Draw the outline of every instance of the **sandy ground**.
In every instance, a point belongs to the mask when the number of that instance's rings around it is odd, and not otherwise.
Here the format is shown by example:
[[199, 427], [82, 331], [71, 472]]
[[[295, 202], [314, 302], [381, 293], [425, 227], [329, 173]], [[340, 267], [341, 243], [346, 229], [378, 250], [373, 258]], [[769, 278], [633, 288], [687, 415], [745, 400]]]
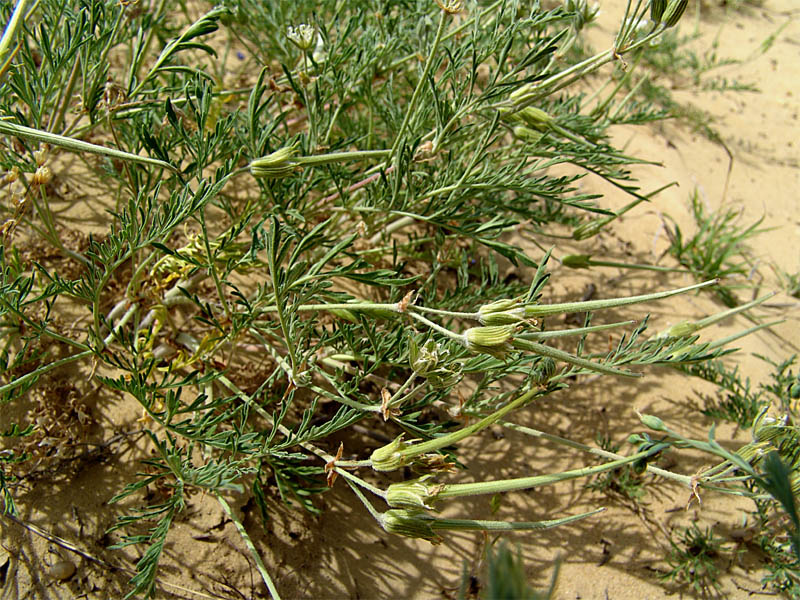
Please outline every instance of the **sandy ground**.
[[[709, 208], [741, 207], [743, 224], [764, 217], [763, 227], [773, 228], [754, 244], [761, 293], [778, 287], [772, 264], [792, 273], [800, 271], [800, 219], [797, 215], [797, 191], [800, 187], [800, 153], [797, 148], [800, 68], [800, 11], [794, 0], [766, 0], [761, 7], [742, 7], [733, 18], [725, 17], [725, 8], [704, 6], [699, 24], [702, 35], [691, 46], [701, 53], [717, 40], [717, 54], [745, 61], [720, 70], [719, 75], [757, 84], [760, 93], [694, 93], [673, 89], [676, 100], [707, 110], [716, 117], [714, 126], [735, 157], [725, 195], [728, 158], [722, 147], [677, 122], [620, 131], [618, 140], [631, 154], [663, 163], [663, 167], [642, 167], [635, 170], [647, 191], [678, 181], [647, 206], [641, 206], [579, 251], [608, 259], [654, 262], [667, 247], [661, 219], [666, 215], [691, 232], [690, 195], [696, 188]], [[659, 581], [666, 547], [664, 532], [696, 520], [722, 533], [741, 526], [741, 511], [747, 503], [707, 493], [687, 510], [689, 490], [676, 485], [652, 484], [639, 508], [584, 488], [584, 480], [505, 496], [494, 519], [542, 520], [606, 506], [604, 514], [569, 527], [507, 537], [520, 548], [531, 582], [546, 586], [557, 557], [562, 559], [556, 597], [563, 599], [648, 599], [668, 596], [693, 597], [691, 590]], [[245, 497], [229, 499], [253, 537], [284, 598], [455, 598], [463, 572], [478, 576], [488, 538], [478, 534], [453, 534], [441, 546], [385, 535], [342, 484], [322, 497], [323, 516], [315, 517], [282, 505], [275, 493], [269, 499], [274, 517], [265, 531], [260, 528], [256, 506]], [[591, 444], [600, 433], [619, 441], [640, 428], [633, 408], [657, 414], [689, 435], [704, 439], [710, 425], [696, 410], [708, 388], [665, 369], [650, 369], [641, 382], [587, 380], [516, 415], [515, 422]], [[52, 474], [19, 500], [20, 518], [69, 541], [98, 559], [131, 568], [133, 554], [106, 549], [120, 537], [104, 533], [122, 509], [140, 504], [141, 498], [112, 508], [105, 504], [140, 467], [129, 457], [141, 457], [136, 438], [117, 440], [92, 460]], [[202, 598], [266, 597], [237, 531], [212, 498], [194, 495], [169, 537], [159, 577], [159, 597]], [[89, 561], [9, 521], [3, 521], [0, 572], [5, 582], [2, 598], [115, 598], [123, 593], [129, 574]], [[470, 468], [457, 476], [462, 481], [543, 473], [593, 464], [590, 457], [495, 427], [471, 441], [461, 459]], [[598, 298], [689, 284], [688, 278], [604, 269], [581, 272], [554, 267], [552, 299], [578, 298], [588, 282], [596, 284]], [[787, 318], [773, 333], [758, 333], [740, 344], [743, 350], [732, 359], [757, 382], [768, 370], [754, 353], [780, 360], [797, 351], [798, 303], [782, 294], [763, 313]], [[758, 556], [745, 546], [738, 554], [730, 543], [720, 561], [721, 598], [744, 598], [761, 589]], [[697, 295], [650, 305], [654, 332], [681, 319], [704, 316], [722, 309], [709, 295]], [[128, 400], [90, 393], [81, 396], [100, 428], [116, 431], [139, 418], [139, 411]], [[590, 38], [597, 49], [609, 45], [621, 1], [603, 2], [601, 22]], [[486, 497], [449, 505], [444, 514], [492, 518]], [[704, 458], [682, 453], [672, 458], [671, 470], [691, 475], [708, 464]], [[585, 186], [608, 193], [603, 205], [616, 209], [629, 201], [620, 192], [587, 179]], [[53, 580], [50, 567], [65, 558], [77, 565], [77, 573], [65, 583]], [[746, 319], [734, 318], [707, 333], [716, 338], [748, 326]], [[735, 448], [746, 436], [730, 427], [720, 427], [718, 441]], [[789, 21], [766, 54], [758, 55], [759, 44]], [[615, 316], [640, 318], [641, 312], [619, 310]]]

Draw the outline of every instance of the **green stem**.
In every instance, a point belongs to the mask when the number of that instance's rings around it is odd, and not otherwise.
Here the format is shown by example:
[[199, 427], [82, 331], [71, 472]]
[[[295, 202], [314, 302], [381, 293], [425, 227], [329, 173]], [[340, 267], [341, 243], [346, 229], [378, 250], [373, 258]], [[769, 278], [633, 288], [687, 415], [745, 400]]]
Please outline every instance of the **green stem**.
[[612, 299], [542, 305], [529, 305], [524, 308], [526, 317], [535, 317], [560, 314], [591, 311], [627, 305], [657, 300], [684, 293], [719, 283], [717, 278], [682, 288], [649, 294]]
[[5, 56], [9, 49], [19, 24], [23, 17], [28, 0], [18, 0], [18, 1], [4, 31], [2, 38], [0, 38], [0, 64], [5, 60]]
[[592, 511], [558, 519], [533, 522], [514, 522], [479, 520], [451, 519], [431, 519], [429, 523], [433, 530], [469, 530], [492, 531], [513, 531], [546, 529], [566, 524], [589, 517], [604, 511], [604, 507]]
[[408, 314], [413, 318], [423, 323], [429, 327], [453, 340], [458, 342], [462, 345], [466, 346], [467, 343], [466, 338], [463, 334], [456, 333], [437, 324], [414, 312], [409, 312]]
[[412, 458], [426, 453], [433, 452], [454, 444], [490, 426], [514, 410], [540, 394], [540, 389], [531, 389], [495, 412], [475, 423], [452, 433], [410, 446], [397, 452], [402, 458]]
[[6, 121], [0, 120], [0, 133], [33, 140], [39, 142], [61, 147], [74, 152], [87, 152], [120, 159], [126, 161], [160, 167], [173, 172], [178, 172], [177, 168], [161, 160], [140, 156], [119, 150], [98, 145], [44, 131], [31, 128]]
[[524, 333], [517, 335], [515, 339], [520, 339], [533, 341], [534, 339], [538, 341], [572, 336], [598, 332], [619, 327], [631, 325], [636, 323], [636, 321], [630, 320], [615, 323], [571, 329], [547, 331], [539, 331]]
[[256, 566], [271, 596], [275, 600], [280, 600], [280, 596], [256, 548], [240, 520], [238, 519], [225, 499], [216, 491], [215, 496], [225, 512], [234, 524], [248, 549], [256, 564]]
[[457, 497], [499, 493], [513, 491], [524, 490], [577, 478], [585, 477], [612, 470], [654, 454], [663, 449], [656, 446], [645, 451], [600, 465], [571, 470], [558, 473], [511, 479], [460, 484], [446, 484], [436, 495], [437, 500]]
[[[534, 429], [502, 420], [499, 424], [505, 427], [532, 437], [540, 438], [602, 457], [616, 460], [625, 458], [618, 454], [583, 444]], [[646, 468], [651, 474], [676, 481], [690, 487], [693, 479], [689, 476], [677, 474], [648, 464]]]
[[232, 322], [233, 316], [226, 296], [223, 291], [221, 282], [215, 264], [215, 259], [210, 246], [209, 237], [206, 225], [205, 212], [205, 206], [200, 211], [199, 219], [201, 227], [203, 240], [207, 258], [209, 271], [213, 279], [219, 297], [224, 309], [228, 321]]
[[403, 140], [404, 135], [415, 109], [423, 88], [427, 84], [427, 80], [432, 68], [434, 56], [438, 52], [449, 16], [447, 12], [442, 9], [436, 34], [425, 64], [424, 68], [417, 85], [407, 106], [403, 121], [396, 135], [395, 140], [386, 162], [390, 162], [397, 152]]
[[600, 373], [634, 378], [643, 376], [641, 374], [614, 368], [601, 363], [596, 363], [591, 361], [568, 353], [551, 347], [524, 339], [514, 338], [512, 344], [515, 348], [532, 352], [539, 355], [544, 356], [588, 370]]

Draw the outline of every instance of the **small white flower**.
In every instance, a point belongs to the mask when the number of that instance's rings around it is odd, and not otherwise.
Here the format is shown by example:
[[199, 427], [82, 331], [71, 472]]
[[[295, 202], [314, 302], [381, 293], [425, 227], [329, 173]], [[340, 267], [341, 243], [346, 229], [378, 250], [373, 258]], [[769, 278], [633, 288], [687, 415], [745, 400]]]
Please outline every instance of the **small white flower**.
[[296, 26], [288, 26], [286, 35], [290, 42], [303, 51], [307, 51], [311, 47], [314, 42], [315, 34], [315, 28], [311, 25], [301, 23], [295, 27]]

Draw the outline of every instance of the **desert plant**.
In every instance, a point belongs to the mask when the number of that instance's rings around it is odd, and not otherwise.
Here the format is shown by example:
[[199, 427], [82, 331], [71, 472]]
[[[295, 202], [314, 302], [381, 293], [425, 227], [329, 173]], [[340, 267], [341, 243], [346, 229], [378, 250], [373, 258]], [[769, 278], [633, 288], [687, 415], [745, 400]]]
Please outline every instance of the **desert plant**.
[[[536, 3], [499, 0], [480, 6], [455, 0], [420, 2], [260, 2], [233, 0], [186, 21], [190, 8], [170, 14], [164, 1], [145, 8], [115, 1], [18, 3], [0, 5], [8, 24], [0, 42], [0, 124], [7, 195], [0, 251], [0, 324], [3, 338], [0, 407], [29, 408], [34, 393], [67, 367], [84, 367], [88, 379], [139, 404], [150, 453], [140, 457], [146, 469], [111, 500], [148, 495], [150, 504], [120, 517], [111, 530], [125, 532], [116, 547], [135, 546], [142, 550], [129, 596], [156, 594], [158, 564], [173, 524], [195, 490], [214, 497], [242, 536], [272, 597], [279, 596], [271, 571], [227, 498], [229, 491], [249, 492], [265, 518], [271, 513], [264, 489], [273, 484], [285, 501], [317, 511], [316, 497], [342, 478], [387, 533], [438, 541], [446, 530], [539, 530], [590, 517], [601, 509], [529, 523], [436, 517], [432, 507], [454, 497], [528, 489], [647, 462], [664, 444], [646, 442], [637, 452], [590, 467], [537, 476], [456, 484], [446, 480], [463, 441], [582, 376], [640, 377], [639, 366], [690, 364], [723, 356], [732, 338], [700, 342], [693, 327], [648, 337], [645, 318], [610, 348], [591, 346], [589, 334], [634, 325], [625, 321], [557, 330], [544, 328], [545, 318], [652, 302], [717, 284], [711, 264], [697, 269], [708, 281], [667, 291], [581, 302], [546, 302], [549, 252], [535, 257], [504, 234], [520, 227], [535, 233], [554, 224], [572, 224], [574, 240], [586, 239], [655, 193], [642, 191], [628, 169], [639, 161], [612, 146], [607, 130], [624, 113], [632, 124], [661, 114], [609, 92], [588, 116], [578, 84], [603, 66], [634, 55], [679, 21], [687, 0], [629, 3], [610, 48], [572, 65], [562, 53], [594, 15], [582, 1], [545, 11]], [[72, 185], [90, 179], [107, 193], [100, 234], [69, 231], [59, 214]], [[395, 441], [350, 459], [333, 442], [367, 419]], [[576, 184], [588, 173], [610, 182], [633, 199], [627, 208], [612, 214]], [[27, 461], [19, 445], [2, 453], [0, 484], [9, 513]], [[420, 476], [379, 488], [371, 474], [406, 468]], [[4, 422], [4, 440], [19, 442], [38, 425]], [[499, 262], [530, 267], [518, 281], [502, 280]], [[459, 407], [454, 390], [463, 377], [474, 385]], [[465, 425], [436, 411], [443, 407], [477, 419]], [[242, 60], [236, 86], [224, 77], [234, 60]], [[647, 14], [658, 23], [647, 30], [638, 27]], [[569, 351], [552, 341], [577, 337]], [[58, 317], [67, 308], [81, 328]], [[552, 173], [557, 164], [574, 169], [567, 176]], [[690, 486], [691, 477], [672, 474], [673, 479]]]

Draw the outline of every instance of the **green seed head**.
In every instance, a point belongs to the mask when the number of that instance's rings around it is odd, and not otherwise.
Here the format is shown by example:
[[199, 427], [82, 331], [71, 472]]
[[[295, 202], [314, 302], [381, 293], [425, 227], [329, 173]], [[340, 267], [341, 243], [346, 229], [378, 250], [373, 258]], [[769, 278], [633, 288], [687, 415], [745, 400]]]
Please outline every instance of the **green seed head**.
[[433, 543], [438, 543], [442, 540], [434, 531], [431, 525], [432, 519], [423, 512], [419, 510], [397, 509], [391, 509], [381, 515], [381, 523], [385, 531], [391, 533], [408, 537], [425, 539]]
[[402, 441], [403, 435], [401, 434], [392, 442], [372, 452], [370, 459], [374, 470], [384, 472], [396, 470], [409, 464], [409, 459], [399, 453], [410, 445]]

